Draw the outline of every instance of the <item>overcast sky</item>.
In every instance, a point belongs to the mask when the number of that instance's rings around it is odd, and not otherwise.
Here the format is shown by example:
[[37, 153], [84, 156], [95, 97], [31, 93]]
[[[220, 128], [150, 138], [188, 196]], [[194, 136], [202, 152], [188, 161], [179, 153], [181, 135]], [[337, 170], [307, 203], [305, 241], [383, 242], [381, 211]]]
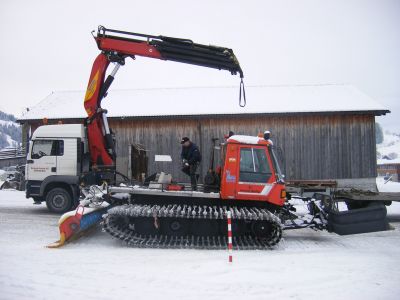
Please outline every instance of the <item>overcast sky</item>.
[[[400, 1], [390, 0], [354, 0], [320, 1], [313, 0], [273, 1], [221, 1], [213, 0], [191, 1], [88, 1], [78, 0], [58, 1], [0, 0], [0, 81], [1, 87], [0, 110], [20, 115], [25, 107], [33, 106], [53, 91], [76, 90], [85, 90], [93, 61], [99, 52], [90, 33], [100, 25], [110, 28], [150, 34], [189, 38], [199, 43], [219, 45], [232, 48], [238, 57], [245, 75], [245, 85], [275, 85], [345, 83], [353, 85], [388, 108], [393, 113], [377, 119], [385, 128], [399, 132], [400, 104]], [[131, 89], [135, 88], [239, 85], [239, 78], [226, 72], [139, 57], [135, 61], [129, 60], [119, 72], [111, 89]], [[138, 103], [126, 103], [133, 106]]]

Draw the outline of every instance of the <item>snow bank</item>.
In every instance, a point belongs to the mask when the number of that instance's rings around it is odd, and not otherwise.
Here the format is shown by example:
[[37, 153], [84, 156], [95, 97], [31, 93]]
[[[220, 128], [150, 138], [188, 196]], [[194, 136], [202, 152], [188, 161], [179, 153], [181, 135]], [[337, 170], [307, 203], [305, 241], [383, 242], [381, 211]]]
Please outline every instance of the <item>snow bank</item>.
[[400, 192], [400, 184], [399, 182], [395, 182], [389, 181], [385, 183], [385, 181], [382, 177], [378, 177], [376, 180], [378, 191], [383, 192]]
[[12, 121], [0, 120], [0, 125], [7, 126], [17, 126], [15, 127], [19, 126], [19, 125]]

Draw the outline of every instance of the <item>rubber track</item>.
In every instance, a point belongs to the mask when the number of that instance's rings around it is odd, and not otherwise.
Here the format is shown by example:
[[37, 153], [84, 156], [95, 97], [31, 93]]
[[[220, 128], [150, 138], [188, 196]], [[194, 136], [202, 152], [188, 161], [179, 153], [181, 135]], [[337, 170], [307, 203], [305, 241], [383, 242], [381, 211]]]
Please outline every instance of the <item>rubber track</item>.
[[146, 248], [167, 248], [180, 249], [184, 248], [195, 249], [227, 249], [227, 236], [197, 236], [193, 235], [179, 236], [171, 236], [159, 234], [153, 235], [144, 235], [136, 232], [127, 226], [120, 226], [119, 218], [132, 217], [176, 218], [197, 219], [226, 219], [228, 210], [231, 211], [232, 219], [256, 221], [267, 221], [273, 224], [274, 231], [272, 236], [269, 239], [256, 237], [251, 235], [233, 236], [233, 245], [234, 249], [248, 250], [259, 249], [269, 249], [278, 244], [282, 236], [282, 226], [279, 218], [266, 209], [258, 208], [247, 208], [229, 207], [174, 205], [163, 206], [157, 205], [142, 205], [135, 204], [131, 205], [123, 205], [110, 209], [107, 214], [103, 216], [103, 229], [112, 236], [121, 240], [133, 247]]

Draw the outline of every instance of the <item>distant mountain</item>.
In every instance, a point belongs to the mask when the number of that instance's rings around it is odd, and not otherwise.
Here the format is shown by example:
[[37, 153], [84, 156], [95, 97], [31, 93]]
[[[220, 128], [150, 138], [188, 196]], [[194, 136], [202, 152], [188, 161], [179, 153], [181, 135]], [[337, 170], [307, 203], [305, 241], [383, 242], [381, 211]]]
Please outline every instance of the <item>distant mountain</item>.
[[379, 164], [396, 163], [400, 163], [400, 134], [398, 133], [394, 133], [389, 131], [385, 131], [383, 134], [383, 140], [381, 143], [377, 144], [377, 163]]
[[11, 114], [3, 113], [5, 112], [0, 111], [0, 150], [9, 147], [17, 147], [21, 144], [22, 138], [22, 133], [21, 126], [15, 122], [16, 120], [15, 116]]

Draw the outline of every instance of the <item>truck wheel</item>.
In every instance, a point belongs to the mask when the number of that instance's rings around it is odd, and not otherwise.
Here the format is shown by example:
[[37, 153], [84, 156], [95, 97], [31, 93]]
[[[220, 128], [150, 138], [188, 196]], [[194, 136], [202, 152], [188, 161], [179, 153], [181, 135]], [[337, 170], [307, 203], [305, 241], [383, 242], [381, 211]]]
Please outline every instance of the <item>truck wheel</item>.
[[60, 213], [64, 213], [70, 210], [71, 207], [73, 203], [72, 202], [72, 198], [70, 194], [63, 188], [53, 188], [47, 193], [46, 198], [46, 204], [48, 208], [51, 212]]

